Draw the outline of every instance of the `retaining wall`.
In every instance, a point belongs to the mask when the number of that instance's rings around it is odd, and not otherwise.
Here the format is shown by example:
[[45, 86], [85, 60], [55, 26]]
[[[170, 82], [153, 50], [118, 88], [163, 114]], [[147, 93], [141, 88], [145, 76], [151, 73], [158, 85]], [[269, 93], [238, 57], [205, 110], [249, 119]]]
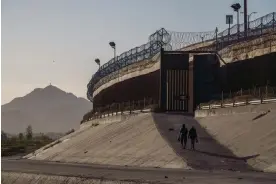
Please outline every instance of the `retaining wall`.
[[[219, 74], [220, 84], [216, 84], [218, 89], [225, 91], [234, 91], [246, 88], [252, 88], [252, 86], [265, 85], [269, 82], [269, 85], [274, 86], [276, 85], [276, 62], [275, 45], [276, 35], [267, 35], [247, 42], [231, 45], [220, 51], [222, 58], [228, 62], [227, 66], [222, 66], [219, 70]], [[94, 108], [104, 105], [120, 102], [127, 102], [131, 100], [141, 100], [144, 98], [151, 98], [158, 101], [159, 97], [160, 69], [160, 56], [158, 53], [154, 58], [136, 63], [130, 66], [130, 68], [124, 68], [117, 73], [110, 74], [94, 86], [99, 86], [93, 93], [94, 101], [93, 99]], [[250, 58], [252, 59], [241, 60], [246, 58]], [[236, 61], [237, 59], [243, 61]], [[103, 82], [107, 80], [109, 82]]]

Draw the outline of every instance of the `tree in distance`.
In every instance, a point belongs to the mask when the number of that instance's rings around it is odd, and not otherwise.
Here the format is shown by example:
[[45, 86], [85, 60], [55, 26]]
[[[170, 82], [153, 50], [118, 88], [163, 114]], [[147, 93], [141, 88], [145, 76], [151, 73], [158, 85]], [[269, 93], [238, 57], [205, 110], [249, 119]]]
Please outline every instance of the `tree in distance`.
[[33, 136], [32, 128], [30, 124], [26, 129], [26, 138], [29, 140], [31, 140]]

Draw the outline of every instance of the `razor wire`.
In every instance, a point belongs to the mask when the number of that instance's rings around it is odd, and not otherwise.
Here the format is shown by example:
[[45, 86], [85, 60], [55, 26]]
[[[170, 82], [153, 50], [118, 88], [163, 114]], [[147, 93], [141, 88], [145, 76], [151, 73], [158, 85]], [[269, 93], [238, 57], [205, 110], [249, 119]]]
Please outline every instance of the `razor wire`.
[[[103, 82], [105, 83], [109, 81], [113, 78], [117, 76], [114, 72], [117, 71], [134, 63], [148, 59], [149, 59], [159, 53], [161, 48], [168, 51], [171, 50], [179, 50], [185, 47], [200, 43], [203, 43], [207, 41], [216, 41], [215, 45], [213, 44], [209, 46], [202, 48], [204, 50], [216, 49], [220, 49], [230, 44], [240, 40], [244, 40], [244, 24], [235, 25], [219, 33], [215, 29], [214, 31], [200, 32], [185, 32], [167, 31], [166, 29], [162, 28], [158, 30], [149, 36], [147, 43], [129, 50], [114, 58], [109, 61], [100, 67], [98, 71], [93, 75], [87, 86], [87, 97], [91, 102], [93, 100], [92, 95], [92, 91], [96, 90], [100, 85], [95, 86], [95, 84], [108, 75], [113, 73], [112, 77], [111, 77]], [[266, 33], [275, 28], [275, 18], [276, 13], [273, 12], [248, 23], [248, 34], [250, 40], [254, 36], [258, 36]]]
[[[99, 85], [94, 86], [98, 82], [103, 78], [112, 73], [130, 65], [137, 62], [142, 61], [146, 59], [149, 59], [158, 53], [159, 53], [161, 48], [168, 51], [171, 50], [175, 50], [180, 49], [185, 46], [196, 43], [203, 38], [206, 40], [214, 37], [214, 32], [200, 32], [196, 33], [188, 32], [180, 32], [168, 31], [163, 28], [150, 35], [147, 43], [123, 53], [119, 56], [113, 58], [109, 61], [100, 67], [98, 71], [93, 75], [90, 81], [87, 86], [88, 89], [87, 94], [88, 99], [92, 100], [92, 94], [88, 91], [93, 91], [97, 89]], [[111, 78], [104, 81], [107, 82], [112, 80], [112, 76]], [[113, 78], [117, 75], [113, 75], [112, 74]]]
[[[252, 31], [254, 32], [258, 29], [264, 28], [271, 27], [275, 26], [276, 13], [274, 12], [271, 13], [257, 19], [248, 22], [248, 30], [249, 36]], [[231, 37], [231, 35], [234, 35], [239, 34], [240, 37], [243, 37], [244, 35], [244, 23], [240, 24], [237, 24], [231, 27], [229, 31], [229, 29], [226, 29], [218, 34], [218, 38], [226, 37], [229, 36], [229, 32]]]
[[215, 29], [214, 31], [200, 32], [182, 32], [168, 31], [171, 37], [169, 44], [171, 45], [173, 51], [174, 50], [179, 50], [185, 47], [198, 43], [203, 42], [214, 39], [216, 35]]

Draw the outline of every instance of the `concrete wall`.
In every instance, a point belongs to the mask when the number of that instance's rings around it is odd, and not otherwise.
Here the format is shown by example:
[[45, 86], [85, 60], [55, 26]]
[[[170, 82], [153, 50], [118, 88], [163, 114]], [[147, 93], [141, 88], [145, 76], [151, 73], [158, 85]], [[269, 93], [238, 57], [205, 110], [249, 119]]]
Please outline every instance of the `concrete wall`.
[[[221, 67], [219, 71], [220, 81], [217, 81], [217, 90], [230, 91], [230, 90], [234, 91], [243, 88], [251, 88], [255, 85], [266, 85], [268, 81], [272, 85], [276, 85], [276, 77], [274, 71], [276, 71], [275, 53], [268, 54], [276, 51], [276, 35], [267, 35], [262, 37], [249, 41], [229, 46], [220, 51], [222, 58], [228, 62], [227, 66]], [[145, 97], [152, 98], [159, 100], [159, 81], [160, 59], [160, 55], [157, 54], [154, 58], [136, 63], [129, 68], [123, 68], [119, 73], [119, 77], [104, 83], [100, 82], [96, 85], [100, 86], [93, 92], [94, 100], [94, 107], [123, 101], [126, 102], [133, 100], [141, 100]], [[194, 73], [194, 63], [190, 66], [189, 79], [189, 92], [190, 96], [189, 105], [189, 109], [193, 109], [194, 99], [193, 94], [194, 96], [194, 86], [193, 82], [195, 73]], [[205, 46], [212, 43], [201, 43], [182, 50], [190, 50], [193, 48], [197, 48], [201, 46]], [[244, 59], [246, 58], [251, 58], [243, 61], [231, 62], [239, 59]], [[196, 58], [191, 54], [190, 63]], [[265, 56], [255, 57], [255, 56], [266, 54]]]
[[228, 46], [219, 51], [220, 56], [226, 61], [224, 62], [230, 63], [238, 61], [252, 58], [276, 52], [276, 33], [274, 32], [275, 33], [265, 35], [254, 39], [241, 42], [234, 44]]
[[224, 81], [223, 91], [229, 91], [231, 90], [234, 91], [240, 90], [241, 88], [245, 89], [249, 89], [253, 87], [254, 86], [264, 86], [268, 84], [271, 86], [276, 86], [276, 53], [273, 53], [265, 55], [245, 60], [234, 62], [224, 66], [220, 69], [225, 73], [226, 71], [226, 81]]
[[142, 75], [125, 80], [123, 82], [117, 83], [103, 90], [94, 97], [94, 107], [96, 108], [103, 105], [106, 105], [114, 103], [134, 101], [143, 100], [144, 98], [148, 99], [151, 98], [157, 102], [158, 102], [159, 98], [159, 81], [160, 75], [159, 70], [143, 75]]

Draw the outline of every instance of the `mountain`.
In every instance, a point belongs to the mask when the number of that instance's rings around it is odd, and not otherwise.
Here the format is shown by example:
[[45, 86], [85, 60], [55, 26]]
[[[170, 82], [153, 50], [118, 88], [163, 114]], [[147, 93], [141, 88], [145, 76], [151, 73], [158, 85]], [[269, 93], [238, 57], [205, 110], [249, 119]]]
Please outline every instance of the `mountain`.
[[83, 98], [79, 98], [75, 96], [71, 93], [67, 93], [52, 85], [46, 86], [48, 87], [34, 89], [32, 92], [23, 97], [16, 98], [9, 103], [2, 105], [1, 114], [2, 112], [2, 130], [5, 132], [15, 134], [13, 133], [25, 132], [27, 126], [31, 125], [34, 133], [38, 133], [40, 132], [45, 133], [49, 132], [58, 133], [64, 133], [73, 128], [76, 129], [79, 127], [80, 123], [84, 114], [90, 110], [92, 106], [91, 102]]

